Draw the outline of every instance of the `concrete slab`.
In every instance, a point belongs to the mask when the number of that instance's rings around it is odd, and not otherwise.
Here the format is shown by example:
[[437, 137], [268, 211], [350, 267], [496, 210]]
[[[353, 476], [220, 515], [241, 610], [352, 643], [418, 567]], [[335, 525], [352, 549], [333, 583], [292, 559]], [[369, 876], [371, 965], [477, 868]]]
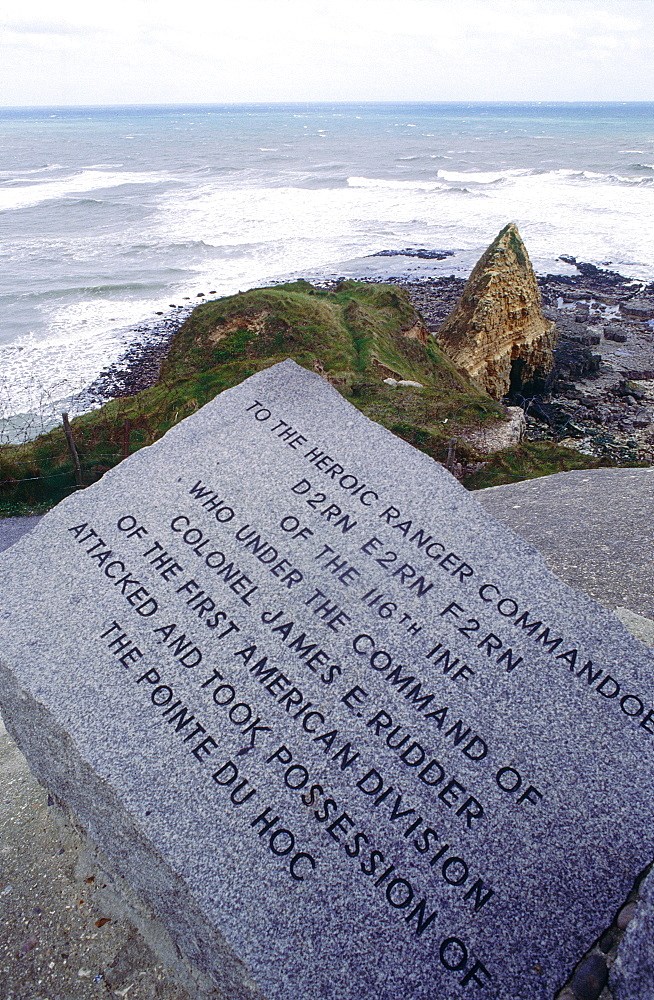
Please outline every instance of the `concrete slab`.
[[568, 584], [585, 592], [609, 608], [623, 607], [650, 619], [654, 618], [654, 468], [611, 468], [591, 470], [577, 470], [478, 491], [474, 494], [490, 514], [536, 547], [556, 574]]

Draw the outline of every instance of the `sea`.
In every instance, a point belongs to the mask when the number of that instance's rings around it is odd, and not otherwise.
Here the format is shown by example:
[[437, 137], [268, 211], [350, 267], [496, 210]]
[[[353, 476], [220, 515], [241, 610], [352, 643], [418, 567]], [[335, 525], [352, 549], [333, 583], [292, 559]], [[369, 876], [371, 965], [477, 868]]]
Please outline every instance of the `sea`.
[[654, 103], [459, 103], [315, 104], [0, 108], [0, 425], [33, 426], [25, 415], [81, 406], [79, 392], [163, 316], [179, 315], [201, 299], [293, 278], [466, 276], [483, 250], [508, 221], [516, 222], [538, 273], [577, 273], [562, 255], [608, 268], [638, 280], [654, 280]]

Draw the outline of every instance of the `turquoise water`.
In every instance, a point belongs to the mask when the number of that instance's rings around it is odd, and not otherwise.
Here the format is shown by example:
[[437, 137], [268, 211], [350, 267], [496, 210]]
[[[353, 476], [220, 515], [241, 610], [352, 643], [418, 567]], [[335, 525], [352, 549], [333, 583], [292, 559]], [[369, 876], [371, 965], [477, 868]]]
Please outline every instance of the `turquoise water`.
[[[654, 279], [654, 104], [455, 104], [263, 105], [176, 107], [0, 109], [0, 358], [5, 408], [29, 408], [35, 387], [90, 381], [103, 366], [120, 355], [134, 326], [200, 292], [228, 293], [296, 273], [338, 273], [338, 264], [384, 250], [412, 247], [468, 252], [452, 261], [422, 265], [420, 273], [451, 273], [482, 250], [507, 221], [516, 220], [537, 268], [547, 270], [564, 253], [641, 278]], [[379, 257], [379, 273], [388, 265]]]

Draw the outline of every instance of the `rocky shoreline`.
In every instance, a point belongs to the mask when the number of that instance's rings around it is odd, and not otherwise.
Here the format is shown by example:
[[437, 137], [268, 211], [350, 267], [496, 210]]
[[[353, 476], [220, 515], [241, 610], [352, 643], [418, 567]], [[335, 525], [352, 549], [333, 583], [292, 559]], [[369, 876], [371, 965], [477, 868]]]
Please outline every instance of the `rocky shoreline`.
[[[654, 283], [646, 284], [594, 266], [575, 262], [579, 275], [547, 275], [538, 278], [546, 318], [555, 321], [558, 332], [554, 369], [546, 380], [530, 386], [528, 392], [508, 397], [508, 401], [525, 409], [528, 441], [551, 440], [584, 454], [617, 462], [654, 462]], [[465, 284], [463, 279], [454, 277], [415, 282], [398, 281], [408, 292], [414, 305], [422, 313], [430, 330], [435, 333], [458, 299]]]
[[[568, 257], [560, 258], [576, 267], [577, 275], [549, 275], [538, 277], [546, 317], [556, 323], [558, 334], [554, 369], [545, 381], [529, 386], [527, 392], [507, 398], [510, 403], [525, 409], [528, 441], [551, 440], [587, 455], [617, 463], [638, 462], [654, 463], [654, 283], [646, 284]], [[171, 340], [196, 303], [173, 307], [166, 317], [134, 329], [136, 339], [120, 360], [103, 370], [87, 391], [96, 405], [116, 397], [133, 395], [155, 383]], [[432, 333], [436, 331], [459, 299], [466, 280], [453, 276], [410, 279], [396, 274], [367, 280], [395, 283], [405, 289]], [[407, 251], [385, 251], [377, 256], [406, 255]], [[211, 297], [200, 292], [196, 298], [206, 301]], [[323, 287], [334, 287], [335, 281], [321, 283]]]
[[132, 332], [136, 337], [126, 352], [115, 362], [103, 369], [85, 392], [97, 405], [118, 397], [135, 395], [157, 382], [161, 365], [167, 353], [171, 340], [194, 307], [170, 307], [176, 309], [163, 319], [137, 327]]
[[[555, 321], [558, 333], [554, 369], [545, 381], [531, 385], [526, 393], [510, 395], [506, 401], [525, 409], [528, 441], [550, 440], [585, 454], [617, 463], [636, 462], [654, 463], [654, 284], [631, 280], [619, 274], [565, 258], [579, 270], [577, 275], [546, 275], [538, 278], [546, 318]], [[408, 292], [415, 307], [422, 313], [431, 332], [436, 332], [461, 295], [466, 281], [453, 276], [414, 282], [395, 280]]]

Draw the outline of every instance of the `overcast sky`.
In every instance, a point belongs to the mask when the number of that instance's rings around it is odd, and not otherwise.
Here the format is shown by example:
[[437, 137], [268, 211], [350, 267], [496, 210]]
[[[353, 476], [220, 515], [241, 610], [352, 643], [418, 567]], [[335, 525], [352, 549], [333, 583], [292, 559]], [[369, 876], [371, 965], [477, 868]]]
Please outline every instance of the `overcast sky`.
[[654, 0], [208, 0], [0, 0], [0, 105], [356, 100], [654, 100]]

